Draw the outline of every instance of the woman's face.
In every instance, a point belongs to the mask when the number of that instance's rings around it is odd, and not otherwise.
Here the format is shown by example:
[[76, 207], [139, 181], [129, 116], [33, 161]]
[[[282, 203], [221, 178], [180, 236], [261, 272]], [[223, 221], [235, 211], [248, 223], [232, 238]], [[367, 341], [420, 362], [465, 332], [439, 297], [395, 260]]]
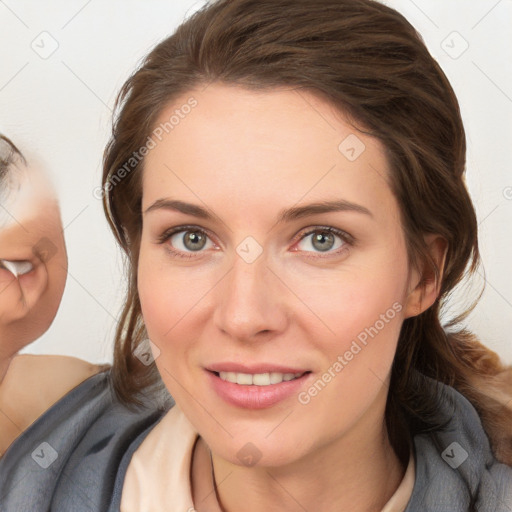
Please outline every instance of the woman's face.
[[[366, 436], [375, 425], [382, 427], [388, 380], [402, 320], [412, 314], [409, 292], [417, 283], [416, 271], [410, 274], [397, 203], [386, 181], [389, 171], [381, 143], [356, 131], [329, 104], [310, 94], [283, 89], [259, 92], [217, 84], [184, 96], [162, 112], [157, 125], [163, 126], [178, 109], [182, 113], [146, 156], [143, 180], [143, 226], [138, 273], [138, 286], [144, 319], [163, 381], [181, 409], [216, 454], [236, 464], [245, 464], [248, 457], [262, 465], [283, 465], [328, 447], [349, 435]], [[225, 382], [215, 372], [224, 369], [241, 382], [250, 382], [250, 374], [276, 373], [268, 377], [280, 382], [282, 373], [308, 373], [295, 380], [263, 386]], [[258, 376], [255, 383], [268, 383], [267, 376]], [[314, 203], [325, 206], [306, 209]]]

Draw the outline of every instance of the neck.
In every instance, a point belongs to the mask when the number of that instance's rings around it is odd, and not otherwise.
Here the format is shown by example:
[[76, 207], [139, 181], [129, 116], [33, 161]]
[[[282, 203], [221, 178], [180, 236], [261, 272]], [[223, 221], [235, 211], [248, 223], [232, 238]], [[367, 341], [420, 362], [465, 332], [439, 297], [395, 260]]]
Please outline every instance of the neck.
[[212, 458], [220, 509], [225, 512], [240, 510], [251, 512], [260, 512], [264, 510], [308, 510], [366, 512], [380, 512], [399, 486], [405, 471], [389, 442], [384, 420], [384, 411], [380, 409], [380, 421], [376, 421], [375, 411], [371, 411], [346, 434], [303, 458], [282, 466], [263, 467], [257, 466], [251, 467], [237, 466], [213, 454]]

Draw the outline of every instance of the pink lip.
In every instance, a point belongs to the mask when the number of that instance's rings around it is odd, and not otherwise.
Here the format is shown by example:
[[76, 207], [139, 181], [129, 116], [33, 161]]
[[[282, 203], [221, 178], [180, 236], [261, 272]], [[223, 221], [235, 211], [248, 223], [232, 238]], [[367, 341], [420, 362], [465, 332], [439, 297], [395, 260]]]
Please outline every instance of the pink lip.
[[309, 370], [302, 368], [294, 368], [268, 363], [264, 363], [249, 365], [240, 364], [232, 362], [222, 362], [209, 365], [206, 369], [211, 371], [218, 372], [224, 371], [229, 372], [253, 374], [269, 373], [273, 372], [278, 373], [303, 373]]
[[[262, 409], [267, 408], [293, 395], [296, 395], [312, 373], [307, 373], [296, 379], [266, 386], [248, 385], [241, 385], [222, 380], [217, 374], [210, 371], [206, 371], [208, 377], [211, 385], [218, 395], [228, 403], [237, 407], [248, 409]], [[259, 371], [246, 371], [239, 373], [268, 373]], [[299, 373], [291, 371], [279, 372], [282, 373]]]

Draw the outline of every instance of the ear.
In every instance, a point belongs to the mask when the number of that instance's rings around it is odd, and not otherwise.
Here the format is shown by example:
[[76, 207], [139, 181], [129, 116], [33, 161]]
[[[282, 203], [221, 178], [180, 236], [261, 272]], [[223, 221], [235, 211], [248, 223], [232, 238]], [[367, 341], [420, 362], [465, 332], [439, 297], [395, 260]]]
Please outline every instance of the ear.
[[426, 263], [420, 274], [416, 268], [411, 273], [409, 283], [410, 287], [404, 310], [404, 318], [416, 316], [428, 309], [435, 301], [440, 293], [441, 285], [444, 273], [444, 266], [448, 247], [448, 243], [442, 236], [435, 234], [429, 234], [424, 237], [428, 252], [433, 260], [439, 272], [438, 278], [436, 278], [435, 269]]

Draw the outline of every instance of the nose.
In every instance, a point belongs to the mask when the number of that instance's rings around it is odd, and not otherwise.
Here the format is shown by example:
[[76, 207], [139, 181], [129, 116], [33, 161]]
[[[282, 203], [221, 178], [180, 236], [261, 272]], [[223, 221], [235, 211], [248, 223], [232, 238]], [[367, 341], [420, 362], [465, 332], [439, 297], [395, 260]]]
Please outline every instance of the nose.
[[233, 266], [228, 272], [216, 288], [214, 320], [217, 328], [234, 339], [247, 342], [272, 338], [285, 330], [289, 318], [286, 299], [286, 289], [273, 270], [268, 266], [268, 262], [263, 253], [257, 260], [249, 263], [242, 258], [235, 254]]

